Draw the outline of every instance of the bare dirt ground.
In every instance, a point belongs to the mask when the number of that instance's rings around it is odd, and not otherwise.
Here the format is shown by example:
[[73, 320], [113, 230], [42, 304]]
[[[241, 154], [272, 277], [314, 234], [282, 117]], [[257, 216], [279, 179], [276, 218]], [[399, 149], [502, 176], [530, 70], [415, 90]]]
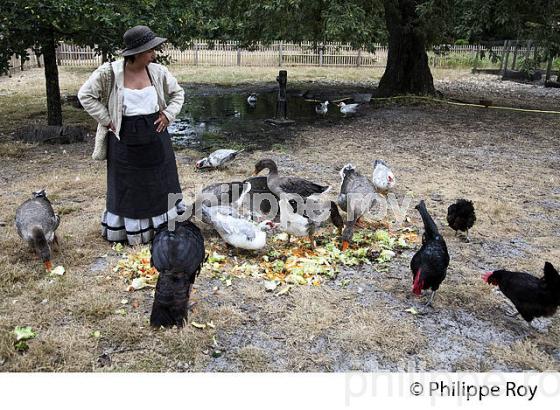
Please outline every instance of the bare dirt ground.
[[[104, 206], [105, 163], [91, 160], [92, 142], [62, 146], [31, 146], [9, 141], [1, 142], [0, 229], [0, 371], [301, 371], [398, 370], [421, 371], [560, 370], [560, 316], [539, 323], [537, 331], [518, 318], [508, 318], [506, 299], [479, 279], [483, 271], [506, 268], [541, 274], [545, 260], [560, 265], [559, 115], [507, 111], [421, 102], [402, 104], [372, 104], [356, 116], [328, 126], [296, 128], [295, 137], [277, 150], [245, 153], [228, 170], [196, 174], [193, 165], [198, 152], [185, 150], [176, 153], [184, 193], [212, 182], [246, 178], [259, 158], [270, 157], [277, 161], [281, 173], [294, 174], [333, 185], [333, 199], [339, 186], [338, 169], [349, 161], [369, 175], [372, 160], [383, 157], [396, 173], [399, 203], [406, 194], [424, 200], [446, 238], [451, 258], [448, 276], [438, 292], [433, 309], [421, 309], [424, 300], [411, 296], [412, 279], [409, 264], [415, 249], [406, 250], [381, 272], [375, 264], [343, 268], [336, 279], [324, 281], [320, 286], [296, 286], [282, 296], [265, 291], [262, 277], [233, 277], [229, 287], [206, 266], [196, 282], [190, 321], [215, 325], [201, 330], [189, 324], [182, 330], [154, 331], [147, 325], [153, 297], [149, 288], [129, 293], [124, 279], [112, 270], [119, 256], [100, 236], [99, 219]], [[60, 251], [53, 261], [68, 270], [63, 277], [49, 277], [19, 239], [13, 225], [15, 208], [39, 187], [46, 187], [56, 211], [62, 214]], [[511, 83], [495, 84], [492, 78], [463, 74], [450, 83], [440, 78], [436, 85], [446, 93], [472, 98], [490, 94], [510, 105], [556, 109], [560, 92]], [[445, 224], [446, 207], [460, 196], [475, 202], [478, 219], [467, 244]], [[15, 352], [13, 327], [30, 325], [37, 333], [25, 353]], [[207, 247], [228, 254], [212, 232], [206, 228]], [[239, 255], [237, 262], [258, 263], [262, 255]], [[409, 211], [410, 226], [422, 228], [416, 211]], [[415, 315], [406, 310], [415, 306], [422, 314]], [[513, 86], [514, 94], [499, 89]]]

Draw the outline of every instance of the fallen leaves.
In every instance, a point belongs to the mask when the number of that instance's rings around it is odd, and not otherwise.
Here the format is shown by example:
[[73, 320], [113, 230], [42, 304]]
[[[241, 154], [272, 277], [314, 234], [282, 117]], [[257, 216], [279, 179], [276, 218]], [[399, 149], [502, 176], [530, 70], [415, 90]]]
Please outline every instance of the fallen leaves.
[[16, 337], [16, 340], [14, 346], [18, 351], [25, 351], [29, 349], [27, 341], [32, 339], [36, 337], [37, 333], [33, 331], [31, 327], [29, 326], [24, 327], [16, 326], [13, 332]]
[[196, 321], [191, 321], [191, 325], [196, 328], [199, 329], [203, 330], [207, 328], [214, 329], [216, 328], [215, 324], [212, 321], [204, 323], [194, 322]]
[[52, 276], [62, 276], [64, 275], [66, 271], [64, 267], [60, 265], [52, 269], [49, 273]]
[[418, 239], [417, 232], [407, 227], [394, 231], [387, 229], [378, 229], [374, 231], [363, 229], [355, 232], [352, 242], [352, 247], [344, 251], [340, 250], [336, 243], [332, 242], [325, 236], [316, 236], [317, 242], [323, 244], [312, 249], [307, 249], [308, 244], [302, 244], [303, 239], [298, 239], [288, 244], [282, 234], [275, 236], [270, 242], [270, 247], [267, 253], [255, 261], [249, 259], [237, 264], [237, 257], [229, 258], [221, 254], [216, 250], [212, 251], [205, 266], [215, 278], [219, 278], [226, 287], [232, 286], [232, 279], [248, 277], [263, 278], [263, 286], [267, 292], [278, 294], [286, 294], [292, 286], [300, 285], [319, 286], [326, 280], [333, 279], [339, 274], [340, 266], [353, 266], [377, 264], [376, 269], [380, 271], [387, 270], [386, 264], [400, 253], [402, 249], [410, 248], [412, 243]]
[[119, 274], [132, 283], [127, 287], [127, 291], [132, 291], [142, 289], [146, 287], [155, 287], [158, 277], [158, 273], [156, 269], [150, 265], [150, 260], [151, 256], [149, 247], [143, 247], [138, 250], [129, 252], [122, 252], [122, 245], [119, 243], [112, 248], [117, 250], [117, 246], [121, 245], [120, 251], [122, 256], [113, 269], [114, 272]]

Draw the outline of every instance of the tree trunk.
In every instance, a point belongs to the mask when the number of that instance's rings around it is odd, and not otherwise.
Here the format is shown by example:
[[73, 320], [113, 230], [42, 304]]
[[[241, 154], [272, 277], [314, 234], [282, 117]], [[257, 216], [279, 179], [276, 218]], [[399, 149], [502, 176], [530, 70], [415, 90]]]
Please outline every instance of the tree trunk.
[[62, 125], [62, 110], [60, 93], [58, 69], [56, 59], [56, 42], [51, 32], [41, 43], [41, 47], [44, 60], [44, 67], [46, 83], [46, 87], [48, 120], [48, 125]]
[[390, 96], [404, 94], [416, 94], [420, 95], [435, 94], [435, 90], [426, 52], [426, 39], [421, 27], [415, 26], [417, 19], [415, 0], [384, 0], [385, 15], [386, 23], [389, 34], [389, 44], [387, 65], [378, 87], [378, 96]]

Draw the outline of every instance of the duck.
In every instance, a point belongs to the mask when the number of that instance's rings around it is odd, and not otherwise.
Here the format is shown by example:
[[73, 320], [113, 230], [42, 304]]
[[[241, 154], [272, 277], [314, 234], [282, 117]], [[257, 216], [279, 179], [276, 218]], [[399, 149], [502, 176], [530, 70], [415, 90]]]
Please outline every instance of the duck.
[[255, 93], [251, 93], [247, 98], [247, 103], [251, 106], [255, 106], [257, 102], [257, 94]]
[[279, 225], [270, 220], [266, 219], [257, 224], [239, 213], [238, 208], [242, 204], [245, 197], [251, 189], [251, 184], [247, 182], [243, 191], [238, 200], [229, 205], [209, 206], [203, 203], [201, 205], [202, 220], [207, 223], [213, 226], [223, 240], [228, 244], [236, 248], [248, 250], [258, 250], [263, 248], [266, 244], [266, 232], [273, 230]]
[[265, 247], [266, 243], [266, 232], [274, 230], [279, 225], [270, 220], [265, 220], [257, 224], [252, 221], [224, 213], [217, 207], [207, 207], [202, 205], [202, 213], [207, 214], [206, 218], [211, 221], [212, 226], [214, 227], [222, 239], [228, 244], [238, 249], [253, 250], [259, 250]]
[[250, 182], [232, 181], [230, 182], [220, 182], [211, 184], [203, 188], [201, 192], [203, 203], [208, 206], [223, 205], [228, 205], [237, 202], [250, 191], [251, 187]]
[[262, 170], [266, 169], [270, 170], [267, 176], [267, 185], [271, 192], [280, 198], [286, 194], [296, 194], [303, 198], [307, 198], [313, 195], [324, 194], [328, 192], [331, 187], [326, 185], [320, 185], [308, 180], [299, 177], [283, 176], [282, 177], [278, 175], [278, 169], [276, 163], [271, 159], [262, 159], [256, 163], [253, 175], [258, 175]]
[[51, 256], [51, 247], [58, 248], [58, 239], [55, 232], [60, 223], [60, 219], [59, 215], [55, 214], [51, 203], [47, 197], [45, 189], [39, 191], [33, 192], [32, 197], [24, 202], [17, 208], [15, 222], [17, 231], [20, 237], [35, 251], [37, 255], [42, 261], [48, 272], [52, 269]]
[[395, 186], [396, 182], [395, 177], [392, 171], [389, 167], [384, 161], [380, 159], [376, 159], [373, 163], [372, 181], [374, 185], [377, 193], [386, 194]]
[[318, 114], [322, 115], [326, 115], [328, 111], [328, 108], [329, 100], [322, 102], [315, 106], [315, 112]]
[[[252, 187], [250, 182], [241, 182], [236, 181], [229, 183], [220, 183], [212, 184], [204, 188], [193, 207], [193, 214], [197, 209], [195, 205], [198, 205], [202, 211], [200, 216], [203, 222], [213, 226], [211, 215], [218, 213], [240, 219], [250, 219], [241, 213], [241, 209], [245, 197], [250, 192]], [[204, 211], [204, 207], [213, 209]]]
[[347, 104], [343, 102], [338, 103], [338, 105], [340, 109], [340, 112], [345, 115], [350, 114], [355, 114], [360, 104], [356, 103]]
[[337, 200], [338, 204], [343, 211], [347, 212], [346, 224], [342, 232], [342, 250], [347, 250], [352, 239], [355, 226], [359, 219], [375, 205], [377, 198], [376, 190], [374, 185], [367, 177], [362, 175], [357, 171], [355, 166], [350, 163], [341, 168], [339, 173], [342, 181], [339, 194]]
[[222, 167], [234, 160], [238, 154], [244, 151], [244, 149], [239, 150], [227, 149], [218, 149], [210, 154], [209, 156], [202, 159], [196, 162], [195, 167], [196, 169], [211, 168], [217, 168]]
[[313, 237], [314, 232], [319, 228], [319, 223], [310, 219], [308, 216], [303, 213], [298, 213], [297, 208], [296, 201], [288, 198], [284, 197], [279, 200], [280, 218], [280, 222], [279, 229], [288, 234], [287, 242], [290, 243], [292, 235], [298, 237], [307, 237], [310, 239], [311, 247], [314, 248], [315, 244]]
[[205, 252], [204, 239], [199, 228], [190, 221], [176, 222], [174, 230], [170, 230], [166, 222], [157, 228], [151, 247], [151, 266], [155, 267], [159, 274], [156, 286], [153, 305], [150, 317], [150, 325], [157, 328], [174, 326], [183, 327], [187, 314], [189, 297], [196, 278], [199, 274], [205, 258]]

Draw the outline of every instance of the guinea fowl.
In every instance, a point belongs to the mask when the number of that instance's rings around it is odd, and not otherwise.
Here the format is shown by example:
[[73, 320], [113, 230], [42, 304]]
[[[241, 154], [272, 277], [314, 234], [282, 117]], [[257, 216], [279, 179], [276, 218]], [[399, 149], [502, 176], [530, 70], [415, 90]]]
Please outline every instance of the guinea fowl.
[[157, 229], [151, 248], [151, 263], [159, 273], [150, 320], [150, 324], [155, 327], [171, 327], [175, 325], [179, 327], [183, 327], [183, 320], [187, 317], [188, 302], [192, 286], [201, 269], [205, 255], [204, 240], [199, 228], [190, 222], [176, 222], [174, 231], [169, 230], [167, 224], [164, 224]]
[[211, 168], [216, 168], [221, 167], [229, 163], [235, 159], [238, 154], [244, 151], [244, 149], [239, 150], [227, 149], [220, 149], [211, 153], [209, 156], [197, 161], [195, 165], [196, 169]]
[[44, 264], [45, 268], [50, 271], [52, 267], [51, 260], [51, 245], [58, 246], [58, 240], [55, 232], [59, 225], [60, 221], [59, 216], [55, 214], [51, 204], [46, 195], [45, 191], [41, 190], [33, 193], [33, 197], [27, 200], [18, 207], [16, 211], [16, 228], [20, 237], [30, 245]]
[[271, 159], [262, 159], [257, 162], [255, 166], [254, 175], [259, 174], [262, 170], [266, 169], [270, 170], [267, 176], [267, 184], [270, 191], [280, 198], [284, 194], [296, 194], [301, 197], [306, 198], [312, 195], [325, 193], [329, 191], [331, 186], [323, 186], [302, 178], [285, 176], [281, 177], [278, 174], [278, 169], [276, 163]]
[[396, 182], [394, 175], [392, 171], [389, 167], [383, 160], [378, 159], [373, 162], [373, 169], [372, 180], [375, 187], [376, 191], [380, 193], [385, 194], [394, 187]]
[[423, 199], [415, 208], [418, 210], [422, 218], [424, 226], [424, 233], [422, 239], [422, 246], [413, 257], [411, 261], [411, 268], [413, 276], [413, 287], [412, 292], [417, 295], [421, 294], [422, 290], [427, 289], [432, 289], [431, 297], [425, 306], [431, 306], [436, 292], [442, 282], [445, 278], [450, 259], [444, 238], [441, 236], [435, 223], [426, 208]]
[[447, 220], [450, 227], [455, 230], [457, 236], [457, 231], [466, 231], [466, 240], [469, 241], [469, 230], [474, 224], [476, 220], [475, 210], [472, 201], [464, 199], [458, 199], [456, 202], [448, 207]]
[[373, 207], [376, 201], [376, 193], [374, 184], [366, 177], [357, 172], [355, 167], [351, 164], [348, 164], [339, 171], [342, 181], [338, 198], [338, 204], [347, 214], [346, 225], [342, 233], [342, 250], [346, 250], [352, 240], [354, 228], [358, 220]]
[[546, 262], [544, 266], [544, 273], [543, 277], [539, 278], [524, 272], [514, 272], [503, 270], [499, 270], [485, 273], [482, 277], [485, 282], [491, 285], [498, 286], [500, 290], [514, 305], [520, 315], [529, 323], [535, 318], [540, 317], [548, 317], [554, 314], [560, 304], [560, 276], [551, 263]]

